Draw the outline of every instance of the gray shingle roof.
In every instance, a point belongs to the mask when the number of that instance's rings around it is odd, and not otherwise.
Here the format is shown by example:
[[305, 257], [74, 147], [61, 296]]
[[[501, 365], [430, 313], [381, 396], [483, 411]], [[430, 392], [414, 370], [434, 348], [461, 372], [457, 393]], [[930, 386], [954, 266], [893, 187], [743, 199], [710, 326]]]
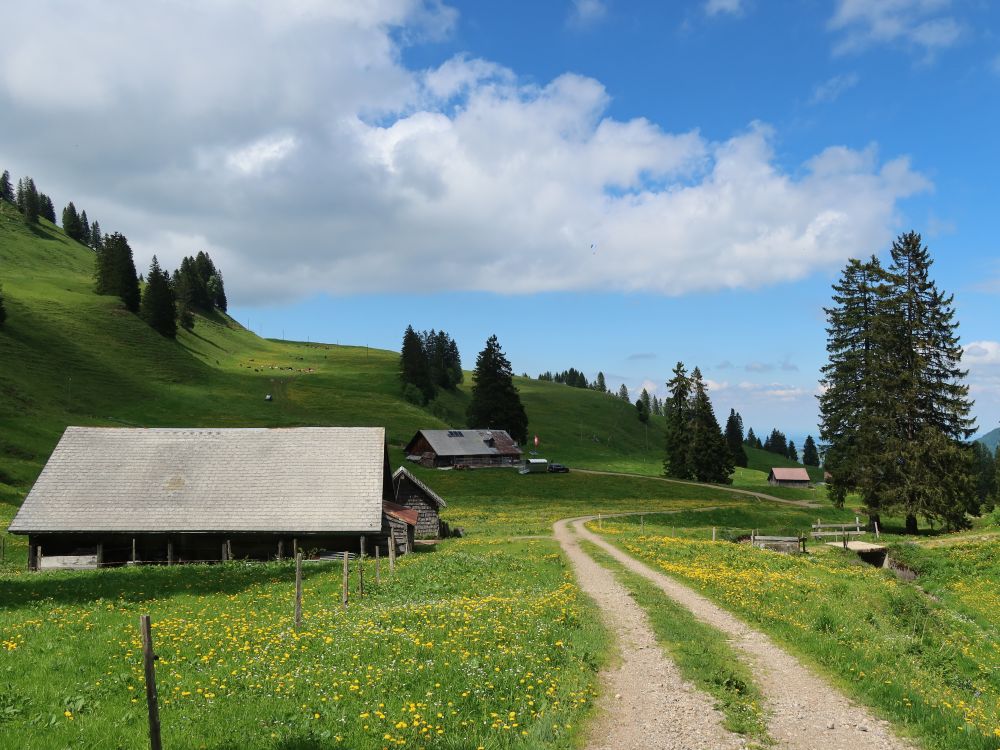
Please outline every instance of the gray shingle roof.
[[17, 533], [56, 531], [159, 532], [166, 531], [205, 532], [369, 532], [381, 529], [382, 500], [392, 497], [383, 428], [316, 427], [280, 429], [148, 429], [68, 427], [8, 530]]
[[[421, 433], [438, 456], [489, 456], [501, 454], [519, 456], [521, 452], [507, 432], [502, 430], [467, 429], [433, 430], [422, 429], [410, 442], [411, 446]], [[487, 441], [495, 443], [491, 446]]]

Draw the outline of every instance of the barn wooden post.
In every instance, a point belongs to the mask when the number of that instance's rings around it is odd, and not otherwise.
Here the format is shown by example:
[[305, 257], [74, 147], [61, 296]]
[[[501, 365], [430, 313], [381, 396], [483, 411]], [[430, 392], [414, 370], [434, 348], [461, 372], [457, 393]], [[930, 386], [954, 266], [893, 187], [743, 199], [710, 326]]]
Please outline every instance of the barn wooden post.
[[173, 565], [174, 559], [174, 553], [173, 544], [172, 540], [168, 539], [167, 544], [167, 562], [168, 566]]
[[136, 538], [132, 536], [132, 562], [134, 565], [137, 561], [137, 545]]
[[28, 567], [29, 571], [37, 570], [37, 554], [36, 545], [31, 541], [31, 537], [29, 535], [28, 556]]
[[284, 554], [283, 545], [283, 539], [279, 538], [278, 543], [277, 554], [277, 558], [278, 562], [283, 561], [283, 552]]
[[233, 558], [231, 539], [226, 539], [226, 560], [232, 560]]
[[40, 570], [42, 568], [43, 556], [43, 551], [42, 546], [40, 543], [37, 547], [37, 553], [36, 570]]
[[292, 552], [293, 556], [298, 553], [298, 551], [297, 538], [293, 538], [292, 543]]
[[358, 590], [359, 598], [364, 597], [364, 586], [363, 575], [365, 555], [365, 537], [362, 535], [360, 539], [360, 553], [358, 569]]
[[376, 543], [375, 552], [375, 558], [376, 562], [375, 565], [376, 585], [381, 585], [380, 572], [380, 546]]
[[157, 691], [155, 680], [155, 667], [154, 663], [157, 658], [154, 654], [151, 633], [150, 619], [149, 615], [140, 615], [140, 621], [145, 679], [150, 741], [151, 750], [162, 750]]
[[302, 617], [302, 554], [298, 553], [296, 557], [295, 590], [295, 605], [294, 614], [295, 630], [301, 629]]
[[348, 552], [344, 551], [343, 554], [343, 564], [342, 587], [342, 604], [345, 609], [348, 605], [349, 575], [349, 563]]
[[224, 563], [227, 559], [227, 548], [226, 543], [224, 540], [221, 545], [220, 560]]

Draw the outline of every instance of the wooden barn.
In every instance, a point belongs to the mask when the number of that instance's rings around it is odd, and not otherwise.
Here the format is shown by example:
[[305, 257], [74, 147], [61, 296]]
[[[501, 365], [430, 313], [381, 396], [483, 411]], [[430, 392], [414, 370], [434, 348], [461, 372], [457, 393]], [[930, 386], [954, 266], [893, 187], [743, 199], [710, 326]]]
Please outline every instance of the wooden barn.
[[377, 544], [385, 554], [391, 530], [401, 542], [413, 536], [417, 514], [397, 514], [392, 507], [394, 492], [383, 428], [318, 427], [279, 429], [148, 429], [68, 427], [9, 528], [10, 532], [29, 536], [29, 567], [89, 567], [135, 563], [172, 563], [237, 559], [282, 559], [299, 550], [307, 553], [357, 551], [363, 536], [370, 555]]
[[805, 468], [785, 468], [775, 467], [770, 470], [768, 477], [768, 484], [775, 486], [802, 487], [808, 487], [811, 482], [808, 472]]
[[440, 538], [441, 534], [440, 510], [447, 505], [445, 501], [404, 467], [399, 467], [393, 475], [393, 480], [396, 504], [416, 511], [417, 515], [415, 532], [417, 538], [434, 539]]
[[429, 467], [462, 467], [475, 468], [519, 465], [521, 458], [522, 450], [506, 431], [485, 429], [451, 429], [447, 430], [419, 430], [404, 449], [408, 459]]

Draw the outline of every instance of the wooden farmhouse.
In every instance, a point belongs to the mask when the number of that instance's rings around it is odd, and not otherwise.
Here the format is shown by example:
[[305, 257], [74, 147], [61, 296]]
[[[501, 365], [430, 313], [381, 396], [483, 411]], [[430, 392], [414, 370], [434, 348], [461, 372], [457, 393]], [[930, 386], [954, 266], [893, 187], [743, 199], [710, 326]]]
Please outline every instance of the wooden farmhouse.
[[410, 551], [418, 514], [394, 511], [394, 492], [383, 428], [316, 427], [284, 429], [148, 429], [68, 427], [10, 526], [10, 532], [29, 536], [29, 567], [88, 567], [137, 563], [170, 563], [240, 559], [283, 559], [298, 550], [308, 553], [358, 551], [363, 537], [369, 555], [377, 545], [387, 555], [390, 531], [397, 537], [400, 552]]
[[808, 487], [811, 481], [808, 473], [805, 468], [782, 468], [776, 467], [771, 469], [768, 478], [768, 484], [775, 486], [802, 487]]
[[396, 504], [413, 510], [417, 513], [416, 526], [416, 538], [438, 539], [441, 535], [440, 509], [447, 506], [446, 502], [425, 484], [417, 478], [405, 467], [399, 467], [393, 475], [393, 480]]
[[429, 467], [467, 467], [471, 468], [505, 466], [514, 466], [520, 463], [521, 449], [506, 431], [485, 429], [450, 429], [446, 430], [419, 430], [404, 449], [408, 459]]

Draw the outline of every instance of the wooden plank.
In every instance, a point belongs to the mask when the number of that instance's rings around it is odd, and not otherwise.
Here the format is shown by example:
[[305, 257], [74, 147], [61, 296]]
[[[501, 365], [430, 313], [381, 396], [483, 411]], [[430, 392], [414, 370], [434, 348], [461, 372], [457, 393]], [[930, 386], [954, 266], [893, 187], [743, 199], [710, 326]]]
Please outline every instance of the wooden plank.
[[297, 553], [296, 558], [295, 591], [295, 605], [294, 614], [295, 630], [301, 629], [302, 617], [302, 553]]
[[147, 703], [150, 740], [151, 750], [162, 750], [160, 723], [158, 708], [158, 700], [155, 679], [155, 667], [154, 663], [156, 659], [153, 648], [149, 615], [140, 615], [140, 622]]
[[847, 529], [849, 530], [837, 531], [821, 532], [819, 531], [811, 532], [810, 536], [814, 538], [827, 537], [839, 537], [845, 534], [850, 535], [863, 535], [867, 533], [865, 530], [857, 530]]
[[39, 561], [39, 567], [43, 569], [62, 569], [73, 570], [96, 569], [98, 566], [98, 559], [96, 554], [94, 555], [50, 555]]
[[790, 537], [786, 536], [756, 536], [754, 540], [759, 541], [781, 542], [798, 543], [801, 537], [795, 536]]

